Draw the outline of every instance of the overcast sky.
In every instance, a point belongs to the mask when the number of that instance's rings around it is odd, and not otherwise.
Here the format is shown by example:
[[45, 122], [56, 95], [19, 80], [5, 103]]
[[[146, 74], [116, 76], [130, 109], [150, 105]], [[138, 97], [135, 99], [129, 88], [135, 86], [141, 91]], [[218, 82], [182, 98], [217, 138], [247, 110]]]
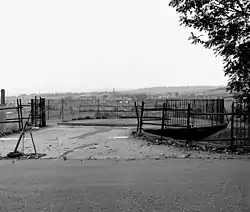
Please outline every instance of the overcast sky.
[[205, 85], [226, 85], [226, 79], [223, 73], [222, 61], [214, 56], [212, 51], [205, 49], [201, 46], [194, 46], [188, 41], [189, 29], [179, 26], [178, 17], [175, 11], [167, 5], [169, 1], [163, 0], [61, 0], [25, 1], [15, 0], [9, 1], [0, 1], [0, 60], [1, 80], [0, 87], [5, 88], [8, 95], [37, 92], [83, 92], [106, 89], [123, 89], [158, 86]]

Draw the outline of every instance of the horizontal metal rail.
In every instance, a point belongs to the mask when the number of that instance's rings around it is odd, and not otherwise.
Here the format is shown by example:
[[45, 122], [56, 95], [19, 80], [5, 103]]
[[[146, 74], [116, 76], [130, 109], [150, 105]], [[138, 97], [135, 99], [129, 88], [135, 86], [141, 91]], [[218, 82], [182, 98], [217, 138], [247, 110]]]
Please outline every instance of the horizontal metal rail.
[[78, 107], [82, 108], [83, 107], [112, 107], [127, 108], [134, 108], [134, 106], [132, 105], [108, 105], [98, 104], [100, 105], [96, 104], [90, 105], [84, 104], [86, 105], [79, 105]]
[[143, 121], [161, 121], [163, 119], [161, 118], [157, 118], [153, 119], [143, 119]]
[[144, 124], [151, 125], [156, 125], [161, 126], [163, 124], [161, 123], [155, 123], [143, 122], [143, 126]]
[[21, 109], [24, 107], [30, 107], [30, 105], [20, 105], [22, 106], [8, 107], [2, 107], [1, 106], [0, 111], [5, 110], [15, 110], [20, 108]]
[[[187, 113], [188, 109], [176, 108], [175, 108], [166, 108], [165, 111], [186, 111]], [[164, 109], [162, 108], [144, 108], [144, 111], [161, 111]]]
[[[197, 140], [199, 143], [199, 140], [201, 144], [203, 140], [205, 142], [222, 141], [230, 141], [233, 139], [229, 138], [222, 138], [220, 139], [209, 139]], [[244, 140], [248, 140], [248, 138], [236, 138], [235, 141]]]
[[[7, 118], [6, 121], [10, 121], [19, 120], [18, 118]], [[23, 119], [27, 120], [28, 118], [29, 117], [24, 117], [21, 119]]]
[[143, 119], [158, 119], [162, 120], [162, 117], [158, 117], [154, 116], [156, 117], [150, 116], [143, 116]]
[[173, 124], [164, 124], [164, 126], [178, 127], [188, 128], [187, 127], [187, 125]]
[[[96, 109], [91, 109], [93, 110], [89, 109], [91, 110], [82, 110], [78, 111], [76, 110], [73, 112], [113, 112], [117, 113], [118, 112], [122, 112], [129, 113], [130, 111], [130, 113], [134, 112], [135, 114], [135, 111], [131, 111], [117, 110], [102, 110], [98, 109], [100, 110]], [[70, 110], [63, 110], [66, 111], [72, 111]]]
[[21, 121], [16, 120], [18, 121], [1, 121], [0, 124], [14, 123], [19, 123]]
[[[197, 116], [202, 115], [222, 115], [229, 116], [233, 114], [231, 113], [192, 113], [192, 111], [190, 115], [196, 116], [197, 114]], [[240, 115], [247, 115], [247, 113], [234, 113], [235, 116]]]
[[18, 107], [4, 107], [0, 108], [0, 111], [5, 110], [10, 110], [15, 109], [22, 108], [22, 106]]

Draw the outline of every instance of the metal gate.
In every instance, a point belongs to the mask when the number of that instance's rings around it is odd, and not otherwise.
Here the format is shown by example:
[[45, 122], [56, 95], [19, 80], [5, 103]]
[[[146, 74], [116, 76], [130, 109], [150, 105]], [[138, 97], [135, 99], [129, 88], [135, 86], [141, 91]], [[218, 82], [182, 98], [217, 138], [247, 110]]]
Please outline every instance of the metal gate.
[[45, 98], [39, 98], [35, 97], [34, 99], [31, 99], [31, 124], [36, 127], [45, 127], [46, 125], [46, 115], [45, 102]]

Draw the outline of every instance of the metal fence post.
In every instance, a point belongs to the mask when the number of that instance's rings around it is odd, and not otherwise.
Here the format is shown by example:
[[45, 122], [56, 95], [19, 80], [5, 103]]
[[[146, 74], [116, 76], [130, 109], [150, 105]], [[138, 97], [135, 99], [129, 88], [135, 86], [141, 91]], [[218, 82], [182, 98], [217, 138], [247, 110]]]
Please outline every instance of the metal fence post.
[[212, 125], [213, 127], [214, 123], [214, 108], [215, 110], [214, 105], [214, 99], [210, 100], [212, 101], [211, 110], [212, 116], [209, 117], [211, 117]]
[[50, 109], [50, 100], [48, 99], [47, 112], [48, 119], [47, 117], [48, 121], [49, 119], [49, 117], [50, 113], [49, 115]]
[[248, 120], [248, 145], [250, 145], [250, 104], [249, 102], [247, 108], [248, 118], [247, 116]]
[[191, 112], [191, 107], [189, 102], [187, 112], [187, 128], [190, 128], [190, 124]]
[[33, 126], [34, 123], [34, 99], [31, 99], [31, 122]]
[[34, 117], [35, 127], [37, 127], [37, 108], [38, 110], [37, 105], [38, 105], [37, 102], [37, 98], [35, 95], [35, 101], [34, 105], [35, 109], [34, 107], [35, 110], [34, 113]]
[[38, 110], [39, 116], [38, 115], [39, 118], [39, 127], [42, 127], [42, 101], [40, 96], [39, 98], [38, 106]]
[[[224, 99], [221, 99], [221, 113], [223, 113], [224, 113], [225, 106]], [[224, 115], [222, 114], [221, 117], [221, 123], [224, 123]]]
[[[170, 119], [170, 123], [169, 122], [168, 110], [169, 106], [168, 107], [169, 103], [169, 100], [167, 99], [165, 103], [165, 115], [167, 118], [167, 127], [168, 127], [170, 126], [168, 125], [172, 123]], [[170, 111], [171, 111], [171, 110], [170, 109]]]
[[[190, 103], [188, 103], [187, 116], [187, 128], [190, 129], [191, 128], [190, 124], [191, 112], [191, 107]], [[190, 139], [188, 137], [186, 141], [186, 146], [190, 143]]]
[[119, 118], [119, 100], [117, 100], [117, 118]]

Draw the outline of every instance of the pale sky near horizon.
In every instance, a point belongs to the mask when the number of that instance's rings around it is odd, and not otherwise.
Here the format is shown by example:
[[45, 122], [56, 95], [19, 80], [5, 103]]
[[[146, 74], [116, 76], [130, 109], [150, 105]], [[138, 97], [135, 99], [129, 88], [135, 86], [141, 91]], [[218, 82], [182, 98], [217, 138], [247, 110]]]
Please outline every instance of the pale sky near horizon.
[[0, 59], [1, 81], [0, 88], [5, 88], [7, 95], [14, 95], [23, 93], [44, 92], [86, 92], [107, 89], [132, 89], [144, 87], [162, 86], [209, 85], [226, 85], [227, 82], [223, 72], [223, 65], [220, 58], [216, 58], [211, 50], [207, 50], [200, 46], [191, 45], [188, 39], [190, 29], [179, 26], [178, 17], [174, 9], [168, 6], [169, 1], [159, 0], [48, 0], [41, 1], [28, 0], [14, 0], [12, 1], [0, 1]]

